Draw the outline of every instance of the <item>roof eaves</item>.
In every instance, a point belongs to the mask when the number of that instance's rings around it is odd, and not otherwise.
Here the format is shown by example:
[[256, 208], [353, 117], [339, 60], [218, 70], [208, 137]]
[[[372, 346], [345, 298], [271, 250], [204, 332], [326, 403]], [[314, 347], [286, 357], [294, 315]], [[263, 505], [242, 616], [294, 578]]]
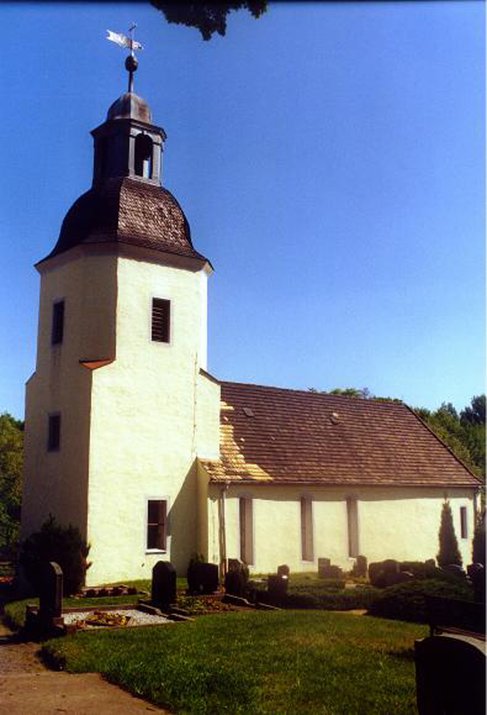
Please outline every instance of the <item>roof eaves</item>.
[[454, 458], [469, 474], [474, 479], [478, 482], [479, 487], [483, 486], [482, 485], [482, 480], [477, 476], [473, 472], [468, 465], [461, 460], [450, 447], [446, 442], [444, 442], [438, 434], [415, 412], [415, 410], [408, 405], [405, 404], [406, 407], [415, 417], [436, 439]]

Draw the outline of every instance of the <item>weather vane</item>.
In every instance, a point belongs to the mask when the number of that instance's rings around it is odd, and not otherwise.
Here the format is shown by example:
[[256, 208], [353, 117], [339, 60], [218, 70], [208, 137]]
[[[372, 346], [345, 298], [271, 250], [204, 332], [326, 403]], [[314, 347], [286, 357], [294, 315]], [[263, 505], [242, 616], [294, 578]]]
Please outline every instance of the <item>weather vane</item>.
[[133, 92], [133, 75], [138, 66], [138, 61], [135, 55], [136, 50], [143, 50], [143, 45], [134, 39], [134, 31], [137, 26], [134, 22], [129, 29], [129, 37], [121, 33], [117, 33], [107, 29], [107, 35], [106, 39], [115, 43], [121, 47], [124, 47], [130, 50], [130, 54], [125, 61], [125, 66], [129, 74], [128, 92]]

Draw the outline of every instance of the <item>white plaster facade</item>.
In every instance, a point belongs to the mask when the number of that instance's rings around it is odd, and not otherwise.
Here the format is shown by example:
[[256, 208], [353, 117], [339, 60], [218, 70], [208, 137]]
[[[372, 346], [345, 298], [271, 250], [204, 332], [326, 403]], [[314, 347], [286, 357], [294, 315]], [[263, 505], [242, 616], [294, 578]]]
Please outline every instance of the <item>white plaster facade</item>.
[[[459, 547], [464, 564], [471, 563], [471, 545], [475, 520], [475, 500], [472, 491], [467, 489], [444, 490], [436, 489], [363, 487], [350, 489], [334, 487], [314, 487], [263, 485], [231, 485], [227, 487], [211, 485], [209, 493], [208, 526], [209, 559], [218, 564], [221, 555], [220, 512], [223, 492], [226, 526], [225, 535], [226, 557], [241, 559], [239, 500], [243, 497], [253, 499], [253, 528], [254, 560], [249, 566], [252, 573], [274, 573], [278, 564], [287, 564], [293, 572], [317, 571], [318, 558], [325, 557], [346, 571], [350, 571], [356, 560], [349, 555], [349, 541], [347, 499], [356, 499], [357, 509], [358, 553], [367, 556], [368, 563], [393, 558], [401, 561], [435, 559], [439, 548], [438, 536], [442, 507], [446, 496], [450, 500]], [[301, 535], [302, 526], [301, 500], [304, 496], [311, 500], [312, 508], [313, 559], [302, 560]], [[461, 538], [460, 507], [467, 508], [467, 538]]]
[[[26, 487], [23, 506], [23, 535], [38, 529], [51, 512], [59, 522], [77, 524], [91, 545], [87, 585], [110, 581], [150, 577], [153, 565], [161, 558], [171, 560], [179, 571], [183, 571], [196, 547], [199, 524], [196, 457], [217, 458], [219, 447], [219, 386], [199, 371], [206, 366], [206, 314], [208, 266], [202, 268], [183, 258], [166, 258], [166, 262], [153, 252], [122, 250], [115, 253], [76, 249], [76, 255], [64, 254], [41, 267], [42, 277], [37, 370], [27, 386]], [[167, 548], [164, 552], [146, 549], [147, 502], [150, 498], [167, 500], [169, 522]], [[151, 341], [151, 307], [154, 296], [171, 301], [171, 338], [169, 344]], [[50, 345], [52, 306], [59, 298], [65, 300], [65, 335], [62, 345]], [[46, 451], [47, 420], [50, 413], [61, 414], [61, 445], [59, 451]], [[94, 369], [79, 363], [96, 360], [108, 363]]]

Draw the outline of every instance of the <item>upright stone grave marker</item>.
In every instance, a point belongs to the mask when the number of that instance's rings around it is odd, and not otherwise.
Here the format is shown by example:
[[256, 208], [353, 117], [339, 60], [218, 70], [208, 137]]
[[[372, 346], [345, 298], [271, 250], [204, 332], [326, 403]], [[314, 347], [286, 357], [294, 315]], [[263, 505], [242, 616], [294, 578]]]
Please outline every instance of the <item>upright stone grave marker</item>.
[[419, 715], [485, 715], [486, 659], [484, 640], [452, 633], [443, 633], [415, 641], [417, 703]]
[[48, 635], [55, 635], [64, 624], [62, 616], [63, 574], [61, 567], [56, 562], [45, 562], [41, 568], [41, 576], [39, 590], [39, 608], [27, 604], [26, 613], [25, 628], [27, 632], [37, 637], [45, 637]]
[[41, 571], [41, 580], [39, 596], [39, 617], [43, 622], [47, 622], [57, 618], [61, 618], [62, 612], [63, 582], [63, 573], [61, 567], [55, 562], [46, 562]]
[[176, 602], [176, 572], [173, 565], [170, 562], [160, 561], [154, 565], [152, 572], [152, 580], [151, 597], [152, 605], [167, 610], [171, 604]]

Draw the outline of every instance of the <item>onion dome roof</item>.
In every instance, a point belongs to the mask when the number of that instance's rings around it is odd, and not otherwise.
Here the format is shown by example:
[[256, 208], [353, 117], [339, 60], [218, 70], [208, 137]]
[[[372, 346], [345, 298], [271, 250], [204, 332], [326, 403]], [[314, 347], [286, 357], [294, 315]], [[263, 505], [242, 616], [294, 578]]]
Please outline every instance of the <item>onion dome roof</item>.
[[189, 224], [179, 203], [167, 189], [136, 179], [126, 177], [110, 179], [93, 187], [76, 201], [67, 213], [62, 225], [58, 240], [48, 259], [81, 244], [119, 243], [146, 248], [162, 252], [195, 258], [204, 261], [208, 260], [195, 250], [192, 244]]
[[148, 124], [152, 124], [152, 114], [149, 106], [144, 99], [132, 92], [127, 92], [119, 97], [110, 107], [107, 114], [107, 120], [122, 119], [134, 119]]

